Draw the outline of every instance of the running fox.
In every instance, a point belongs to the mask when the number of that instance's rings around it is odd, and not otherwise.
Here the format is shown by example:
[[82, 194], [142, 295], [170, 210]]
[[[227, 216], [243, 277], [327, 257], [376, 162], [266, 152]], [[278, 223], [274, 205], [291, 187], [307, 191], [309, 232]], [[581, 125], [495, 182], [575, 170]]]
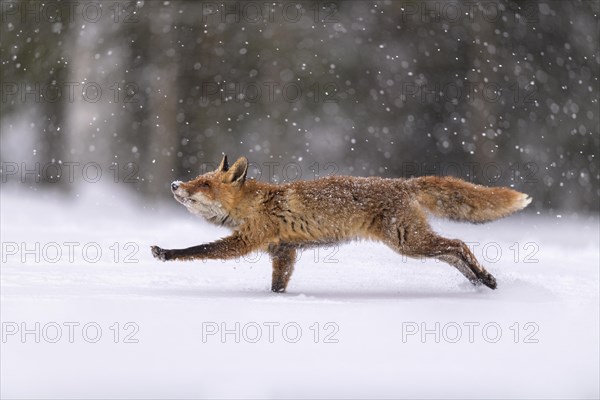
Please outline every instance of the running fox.
[[285, 292], [293, 271], [297, 249], [352, 240], [361, 238], [381, 241], [399, 253], [412, 257], [431, 257], [440, 259], [455, 267], [474, 285], [483, 284], [492, 289], [496, 288], [496, 279], [481, 265], [462, 240], [444, 238], [432, 231], [427, 221], [426, 212], [453, 220], [480, 223], [491, 221], [511, 214], [526, 207], [532, 200], [526, 195], [508, 188], [490, 188], [469, 183], [453, 177], [427, 176], [409, 179], [393, 179], [333, 176], [311, 181], [300, 181], [278, 185], [247, 179], [248, 160], [240, 157], [230, 168], [225, 155], [217, 169], [188, 182], [175, 181], [171, 185], [173, 196], [191, 212], [217, 225], [232, 228], [234, 234], [214, 242], [184, 249], [165, 249], [155, 246], [151, 247], [153, 256], [161, 260], [229, 259], [245, 255], [254, 250], [267, 251], [272, 259], [273, 270], [271, 288], [273, 292]]

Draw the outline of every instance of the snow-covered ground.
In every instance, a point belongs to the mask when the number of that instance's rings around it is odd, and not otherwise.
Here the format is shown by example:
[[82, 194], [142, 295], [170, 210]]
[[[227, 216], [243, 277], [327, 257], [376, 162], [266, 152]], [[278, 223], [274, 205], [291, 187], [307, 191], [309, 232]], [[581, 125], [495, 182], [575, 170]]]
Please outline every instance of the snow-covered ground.
[[498, 280], [498, 291], [472, 287], [455, 269], [434, 261], [407, 260], [376, 243], [355, 243], [336, 248], [302, 253], [286, 295], [270, 293], [270, 263], [266, 255], [257, 255], [238, 261], [160, 263], [152, 258], [148, 246], [185, 247], [216, 239], [228, 232], [212, 227], [175, 204], [153, 204], [116, 193], [114, 187], [98, 187], [79, 196], [77, 201], [41, 192], [19, 191], [4, 185], [0, 198], [2, 255], [1, 276], [1, 396], [10, 398], [289, 397], [584, 398], [599, 398], [599, 221], [597, 217], [545, 216], [525, 213], [485, 225], [456, 224], [437, 220], [432, 222], [438, 231], [474, 244], [475, 254]]

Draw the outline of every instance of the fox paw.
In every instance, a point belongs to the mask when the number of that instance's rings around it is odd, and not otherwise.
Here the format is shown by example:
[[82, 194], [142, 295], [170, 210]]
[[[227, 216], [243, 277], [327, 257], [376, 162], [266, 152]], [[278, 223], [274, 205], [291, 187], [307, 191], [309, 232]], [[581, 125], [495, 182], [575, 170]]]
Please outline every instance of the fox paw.
[[162, 261], [166, 261], [169, 259], [168, 256], [168, 251], [157, 246], [151, 246], [151, 251], [153, 256], [158, 259]]
[[285, 293], [286, 289], [284, 286], [274, 285], [272, 285], [271, 290], [272, 292], [277, 293]]
[[485, 285], [491, 289], [495, 290], [497, 288], [497, 284], [496, 280], [494, 276], [490, 274], [487, 274], [482, 280], [483, 284]]
[[491, 289], [496, 289], [497, 287], [497, 283], [495, 277], [486, 271], [485, 272], [481, 272], [476, 275], [478, 276], [469, 277], [469, 281], [475, 286], [485, 285], [486, 286]]
[[478, 278], [479, 278], [480, 283], [486, 286], [491, 289], [495, 289], [497, 288], [497, 284], [496, 280], [494, 276], [487, 272], [485, 272], [480, 274]]

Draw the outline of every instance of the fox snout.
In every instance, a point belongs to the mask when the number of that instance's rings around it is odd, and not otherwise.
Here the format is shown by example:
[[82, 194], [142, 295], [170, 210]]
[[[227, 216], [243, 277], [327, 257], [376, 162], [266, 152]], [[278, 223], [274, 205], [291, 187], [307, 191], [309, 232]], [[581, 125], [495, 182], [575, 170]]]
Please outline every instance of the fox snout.
[[182, 183], [184, 182], [178, 181], [173, 181], [171, 184], [171, 190], [173, 194], [174, 194], [176, 198], [181, 198], [188, 197], [189, 195], [188, 191], [183, 188]]
[[173, 181], [171, 184], [171, 189], [172, 193], [177, 201], [185, 205], [186, 205], [186, 201], [192, 201], [189, 197], [189, 193], [182, 185], [183, 182], [179, 181]]
[[182, 182], [180, 181], [173, 181], [171, 184], [171, 188], [172, 192], [178, 191], [177, 190], [180, 186]]

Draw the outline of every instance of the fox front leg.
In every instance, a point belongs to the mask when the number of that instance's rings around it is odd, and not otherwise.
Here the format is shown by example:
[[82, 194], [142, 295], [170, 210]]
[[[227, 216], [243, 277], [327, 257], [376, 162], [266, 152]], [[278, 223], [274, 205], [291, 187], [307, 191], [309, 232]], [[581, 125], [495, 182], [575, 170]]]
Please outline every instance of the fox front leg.
[[184, 249], [163, 249], [157, 246], [151, 246], [151, 250], [154, 257], [162, 261], [179, 260], [210, 259], [229, 259], [246, 255], [256, 248], [252, 243], [240, 234], [234, 234], [234, 235], [209, 243]]
[[271, 257], [273, 266], [271, 290], [277, 293], [283, 293], [286, 289], [292, 274], [296, 258], [296, 249], [291, 246], [283, 244], [278, 245], [271, 245], [268, 250]]
[[151, 250], [153, 257], [162, 261], [167, 261], [172, 259], [170, 252], [172, 252], [172, 250], [163, 249], [157, 246], [151, 246]]

